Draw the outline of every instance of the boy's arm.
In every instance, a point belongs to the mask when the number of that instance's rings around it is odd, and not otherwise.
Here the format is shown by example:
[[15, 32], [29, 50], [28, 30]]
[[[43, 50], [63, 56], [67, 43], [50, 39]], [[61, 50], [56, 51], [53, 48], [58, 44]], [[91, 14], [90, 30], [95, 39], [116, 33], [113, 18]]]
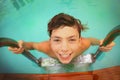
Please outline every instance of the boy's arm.
[[46, 41], [42, 42], [24, 42], [25, 49], [30, 50], [39, 50], [37, 51], [42, 52], [46, 54], [47, 54], [47, 55], [55, 58], [55, 56], [52, 51], [50, 47], [50, 45], [49, 41]]
[[34, 42], [23, 42], [23, 45], [22, 43], [23, 48], [25, 48], [27, 50], [34, 50], [34, 46], [32, 46], [36, 43]]
[[89, 37], [90, 38], [86, 38], [90, 41], [91, 45], [100, 45], [101, 41], [101, 40], [95, 38]]
[[23, 47], [28, 50], [38, 50], [38, 51], [46, 53], [46, 52], [50, 51], [50, 46], [49, 48], [50, 44], [49, 46], [49, 41], [45, 41], [43, 42], [25, 42], [23, 43]]
[[115, 47], [115, 43], [113, 42], [110, 43], [105, 46], [101, 46], [100, 47], [101, 44], [102, 45], [103, 41], [104, 40], [99, 40], [95, 38], [86, 38], [90, 41], [91, 45], [98, 45], [100, 46], [99, 48], [101, 51], [106, 52], [110, 51], [111, 50], [114, 45]]
[[21, 53], [25, 50], [23, 49], [30, 50], [37, 50], [41, 52], [48, 53], [50, 51], [49, 42], [50, 41], [38, 42], [28, 42], [22, 41], [18, 41], [19, 48], [15, 48], [11, 47], [8, 48], [9, 50], [15, 53]]

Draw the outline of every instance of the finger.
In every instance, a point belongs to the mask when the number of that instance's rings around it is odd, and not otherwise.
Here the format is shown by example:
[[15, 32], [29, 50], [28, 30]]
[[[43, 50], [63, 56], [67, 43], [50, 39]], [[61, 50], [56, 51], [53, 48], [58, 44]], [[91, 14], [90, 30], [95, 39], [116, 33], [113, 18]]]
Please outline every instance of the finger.
[[113, 42], [105, 46], [107, 47], [111, 47], [115, 46], [115, 43]]
[[20, 52], [23, 52], [24, 48], [20, 48], [16, 51]]
[[7, 48], [11, 51], [15, 51], [19, 49], [17, 48], [9, 47]]
[[102, 51], [107, 52], [111, 50], [113, 48], [111, 47], [108, 48], [104, 47], [103, 47], [98, 48]]
[[16, 48], [8, 47], [9, 50], [15, 53], [22, 53], [24, 49], [22, 48]]
[[24, 49], [12, 49], [11, 51], [14, 53], [22, 53]]
[[100, 47], [102, 45], [103, 41], [104, 40], [100, 40]]
[[102, 46], [101, 48], [100, 46], [100, 49], [107, 50], [108, 49], [112, 49], [112, 47], [106, 47]]
[[11, 51], [18, 54], [22, 53], [22, 51]]
[[21, 48], [23, 48], [23, 41], [21, 40], [19, 41], [18, 42], [18, 46]]

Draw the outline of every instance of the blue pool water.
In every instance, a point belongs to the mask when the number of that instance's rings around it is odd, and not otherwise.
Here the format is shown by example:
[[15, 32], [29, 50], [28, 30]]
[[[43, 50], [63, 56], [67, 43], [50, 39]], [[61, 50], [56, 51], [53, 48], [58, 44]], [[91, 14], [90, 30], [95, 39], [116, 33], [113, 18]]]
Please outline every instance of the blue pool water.
[[[120, 4], [119, 6], [120, 1], [118, 0], [98, 0], [100, 1], [92, 0], [1, 0], [0, 3], [0, 37], [8, 37], [16, 40], [33, 41], [37, 42], [42, 41], [50, 39], [49, 38], [47, 31], [47, 24], [52, 17], [57, 14], [63, 12], [71, 15], [81, 20], [82, 24], [86, 24], [89, 28], [89, 30], [82, 32], [82, 36], [87, 37], [94, 37], [100, 39], [104, 39], [104, 38], [109, 31], [116, 26], [120, 24]], [[48, 73], [44, 70], [45, 69], [38, 66], [32, 62], [22, 55], [20, 54], [14, 54], [7, 49], [7, 47], [3, 47], [1, 48], [0, 49], [0, 73]], [[115, 41], [116, 44], [110, 52], [104, 53], [99, 57], [95, 63], [89, 66], [89, 70], [94, 70], [115, 66], [119, 66], [120, 64], [120, 49], [119, 51], [120, 45], [120, 37], [118, 37]], [[32, 54], [38, 58], [41, 57], [49, 57], [43, 53], [36, 51], [30, 51]], [[97, 50], [98, 46], [92, 46], [83, 54], [93, 53]]]

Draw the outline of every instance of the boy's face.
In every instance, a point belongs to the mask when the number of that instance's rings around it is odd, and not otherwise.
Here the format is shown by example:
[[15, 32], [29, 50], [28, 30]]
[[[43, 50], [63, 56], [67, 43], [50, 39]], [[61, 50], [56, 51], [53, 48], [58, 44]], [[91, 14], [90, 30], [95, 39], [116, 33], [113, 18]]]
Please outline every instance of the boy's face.
[[80, 42], [79, 34], [77, 28], [73, 27], [63, 26], [65, 27], [61, 26], [60, 28], [53, 30], [51, 36], [50, 40], [51, 48], [52, 49], [54, 53], [57, 57], [61, 63], [66, 64], [70, 62], [71, 62], [71, 60], [79, 54]]

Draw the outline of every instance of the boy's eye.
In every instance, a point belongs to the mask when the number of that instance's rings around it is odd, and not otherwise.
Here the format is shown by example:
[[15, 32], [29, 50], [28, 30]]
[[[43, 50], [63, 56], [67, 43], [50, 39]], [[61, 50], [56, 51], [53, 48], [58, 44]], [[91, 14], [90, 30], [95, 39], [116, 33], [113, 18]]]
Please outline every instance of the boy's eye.
[[76, 41], [76, 39], [71, 39], [68, 41]]
[[59, 39], [54, 39], [53, 41], [57, 42], [61, 41]]

